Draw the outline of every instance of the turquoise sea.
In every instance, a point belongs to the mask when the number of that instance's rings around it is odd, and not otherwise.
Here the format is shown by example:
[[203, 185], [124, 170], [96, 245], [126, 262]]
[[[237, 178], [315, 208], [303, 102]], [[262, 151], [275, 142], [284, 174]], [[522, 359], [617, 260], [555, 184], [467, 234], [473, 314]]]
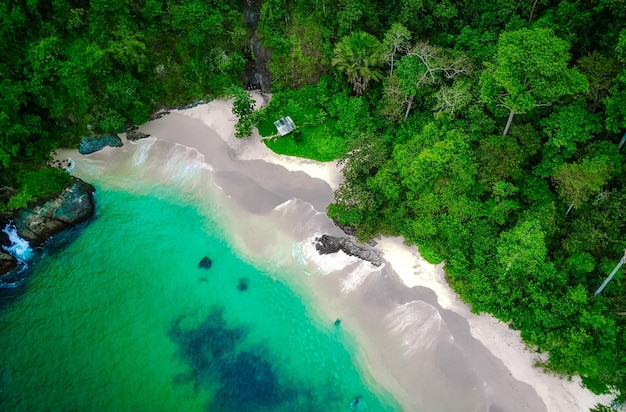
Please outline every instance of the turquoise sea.
[[[75, 235], [73, 240], [34, 261], [25, 287], [17, 296], [5, 297], [0, 310], [0, 410], [7, 411], [348, 411], [352, 410], [399, 411], [396, 401], [364, 372], [356, 358], [357, 344], [341, 326], [318, 314], [301, 283], [288, 284], [285, 276], [275, 276], [280, 266], [265, 265], [262, 271], [232, 249], [223, 223], [195, 198], [181, 195], [175, 187], [134, 184], [131, 189], [104, 178], [97, 180], [97, 212], [95, 218]], [[213, 261], [211, 269], [198, 268], [198, 262], [206, 255]], [[294, 279], [306, 274], [292, 273]]]

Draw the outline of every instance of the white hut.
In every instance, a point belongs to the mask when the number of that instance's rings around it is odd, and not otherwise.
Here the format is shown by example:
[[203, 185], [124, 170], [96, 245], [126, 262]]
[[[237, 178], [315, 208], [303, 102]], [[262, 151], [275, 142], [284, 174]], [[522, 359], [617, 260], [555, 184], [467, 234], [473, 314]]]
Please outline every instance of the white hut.
[[283, 136], [289, 133], [295, 129], [295, 124], [289, 115], [274, 122], [275, 127], [277, 128], [278, 132], [281, 136]]

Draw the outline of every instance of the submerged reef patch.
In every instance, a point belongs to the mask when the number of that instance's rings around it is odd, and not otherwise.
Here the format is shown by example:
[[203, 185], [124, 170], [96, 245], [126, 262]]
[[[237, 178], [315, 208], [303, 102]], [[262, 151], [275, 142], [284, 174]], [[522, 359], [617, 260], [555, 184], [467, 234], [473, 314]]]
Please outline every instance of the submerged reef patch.
[[312, 371], [312, 380], [298, 378], [291, 374], [288, 365], [279, 364], [286, 358], [274, 356], [268, 347], [262, 344], [248, 342], [249, 331], [247, 327], [229, 325], [224, 316], [224, 308], [213, 307], [208, 314], [197, 326], [189, 327], [192, 317], [183, 315], [177, 318], [172, 324], [167, 334], [178, 347], [178, 355], [189, 365], [189, 371], [175, 378], [173, 384], [192, 384], [196, 390], [206, 390], [211, 395], [207, 405], [207, 411], [234, 412], [285, 412], [289, 411], [328, 412], [358, 410], [365, 410], [365, 400], [360, 396], [354, 397], [354, 393], [348, 393], [341, 379], [337, 376], [329, 380], [316, 380], [318, 373]]

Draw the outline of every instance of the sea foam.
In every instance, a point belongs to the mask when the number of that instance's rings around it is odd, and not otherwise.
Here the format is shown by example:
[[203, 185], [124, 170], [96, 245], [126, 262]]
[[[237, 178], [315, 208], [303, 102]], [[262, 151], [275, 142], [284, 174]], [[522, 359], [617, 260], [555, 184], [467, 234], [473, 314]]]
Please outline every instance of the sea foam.
[[14, 224], [9, 222], [2, 231], [7, 234], [11, 243], [9, 246], [3, 246], [3, 249], [8, 253], [23, 263], [29, 261], [33, 255], [33, 251], [28, 241], [20, 237]]

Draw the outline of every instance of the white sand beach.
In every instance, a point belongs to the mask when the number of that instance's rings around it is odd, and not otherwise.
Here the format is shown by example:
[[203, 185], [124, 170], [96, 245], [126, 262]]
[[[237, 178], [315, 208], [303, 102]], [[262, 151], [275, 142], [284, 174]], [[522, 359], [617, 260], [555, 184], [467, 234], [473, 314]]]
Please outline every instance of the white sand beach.
[[[549, 374], [532, 366], [538, 355], [526, 349], [518, 333], [491, 316], [473, 314], [446, 283], [443, 265], [431, 265], [421, 258], [416, 248], [404, 245], [401, 238], [379, 238], [376, 248], [384, 253], [384, 263], [380, 268], [343, 254], [319, 256], [314, 247], [315, 237], [323, 233], [344, 235], [325, 215], [325, 211], [342, 179], [341, 171], [335, 162], [324, 163], [274, 154], [263, 144], [257, 132], [247, 139], [237, 139], [234, 135], [235, 117], [227, 100], [217, 100], [188, 110], [176, 111], [141, 126], [138, 130], [153, 137], [134, 143], [127, 142], [122, 134], [124, 147], [106, 149], [88, 156], [80, 156], [77, 152], [59, 151], [59, 158], [72, 157], [76, 162], [75, 174], [79, 177], [87, 177], [116, 164], [116, 158], [134, 159], [139, 163], [142, 155], [160, 156], [160, 167], [165, 167], [174, 155], [205, 164], [202, 182], [195, 182], [190, 190], [196, 193], [206, 185], [219, 188], [235, 246], [252, 260], [260, 264], [300, 268], [310, 274], [293, 281], [311, 295], [326, 323], [341, 317], [343, 327], [356, 337], [362, 353], [356, 354], [373, 378], [388, 389], [401, 403], [406, 411], [467, 411], [586, 412], [598, 402], [608, 402], [610, 397], [598, 397], [582, 387], [578, 376], [570, 380]], [[145, 172], [159, 174], [156, 167]]]

